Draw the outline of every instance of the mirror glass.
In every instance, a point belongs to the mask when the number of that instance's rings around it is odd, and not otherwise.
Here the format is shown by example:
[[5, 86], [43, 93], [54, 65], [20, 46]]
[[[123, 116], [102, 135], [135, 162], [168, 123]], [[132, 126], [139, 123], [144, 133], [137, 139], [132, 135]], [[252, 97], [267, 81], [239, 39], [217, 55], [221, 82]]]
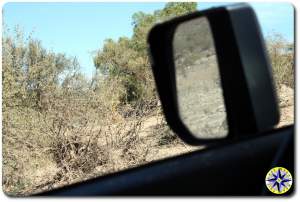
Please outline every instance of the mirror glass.
[[224, 138], [228, 133], [228, 129], [225, 106], [223, 96], [217, 59], [215, 52], [213, 37], [208, 20], [204, 17], [198, 18], [181, 23], [176, 29], [174, 35], [173, 43], [176, 77], [176, 82], [178, 106], [180, 115], [183, 122], [190, 131], [195, 137], [203, 139], [220, 138]]

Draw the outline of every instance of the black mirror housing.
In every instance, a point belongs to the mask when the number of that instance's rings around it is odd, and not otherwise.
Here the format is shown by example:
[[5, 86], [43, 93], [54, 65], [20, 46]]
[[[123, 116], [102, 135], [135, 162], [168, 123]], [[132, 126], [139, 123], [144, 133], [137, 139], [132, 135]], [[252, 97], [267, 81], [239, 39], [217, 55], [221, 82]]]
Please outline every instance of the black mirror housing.
[[[194, 145], [231, 139], [267, 131], [273, 128], [279, 121], [279, 113], [276, 93], [273, 82], [272, 72], [264, 42], [256, 16], [253, 10], [248, 4], [243, 3], [196, 12], [180, 17], [171, 20], [154, 26], [151, 30], [148, 37], [148, 41], [153, 72], [166, 119], [171, 128], [186, 142]], [[200, 139], [195, 137], [183, 123], [179, 115], [175, 77], [175, 69], [172, 43], [175, 31], [177, 26], [181, 23], [205, 16], [208, 20], [212, 31], [221, 80], [225, 105], [226, 109], [229, 132], [226, 138], [222, 139]]]

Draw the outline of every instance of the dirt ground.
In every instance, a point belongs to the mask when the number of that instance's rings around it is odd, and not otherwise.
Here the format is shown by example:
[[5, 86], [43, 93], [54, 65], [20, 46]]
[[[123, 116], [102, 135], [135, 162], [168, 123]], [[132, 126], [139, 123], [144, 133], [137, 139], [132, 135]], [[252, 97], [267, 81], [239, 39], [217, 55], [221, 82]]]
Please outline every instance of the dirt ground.
[[228, 132], [227, 127], [226, 114], [222, 91], [220, 84], [220, 79], [215, 55], [211, 55], [211, 56], [203, 58], [194, 62], [194, 64], [186, 67], [184, 71], [180, 70], [176, 71], [177, 82], [178, 100], [181, 116], [184, 122], [194, 135], [200, 138], [221, 138], [226, 136]]
[[294, 122], [294, 117], [295, 113], [294, 106], [294, 90], [291, 88], [285, 85], [281, 85], [278, 92], [279, 103], [280, 111], [280, 121], [277, 127], [281, 127], [287, 125], [293, 124]]

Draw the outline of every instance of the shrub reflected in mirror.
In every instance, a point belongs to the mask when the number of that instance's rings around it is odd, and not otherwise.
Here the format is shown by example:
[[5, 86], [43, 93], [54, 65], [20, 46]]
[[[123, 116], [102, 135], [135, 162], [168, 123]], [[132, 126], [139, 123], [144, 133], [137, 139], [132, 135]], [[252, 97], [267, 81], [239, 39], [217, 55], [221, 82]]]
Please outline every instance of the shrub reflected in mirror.
[[228, 130], [226, 114], [217, 59], [214, 46], [213, 38], [208, 21], [205, 17], [201, 17], [183, 23], [178, 26], [174, 34], [173, 46], [176, 76], [177, 98], [179, 111], [181, 119], [188, 129], [192, 132], [195, 137], [204, 139], [213, 138], [221, 138], [226, 137]]

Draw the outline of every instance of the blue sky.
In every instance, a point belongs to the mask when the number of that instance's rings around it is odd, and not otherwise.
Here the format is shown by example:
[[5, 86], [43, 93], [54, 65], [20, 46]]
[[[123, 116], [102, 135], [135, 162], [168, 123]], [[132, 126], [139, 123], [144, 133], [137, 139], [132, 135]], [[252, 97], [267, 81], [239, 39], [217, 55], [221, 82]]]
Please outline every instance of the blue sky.
[[[3, 19], [5, 24], [10, 28], [19, 25], [26, 35], [33, 31], [34, 37], [42, 41], [44, 47], [55, 52], [63, 52], [70, 56], [76, 56], [82, 67], [82, 71], [90, 78], [95, 70], [92, 59], [92, 52], [102, 47], [103, 41], [107, 38], [117, 39], [121, 36], [126, 36], [130, 37], [132, 33], [131, 17], [135, 12], [140, 11], [151, 13], [155, 10], [164, 8], [165, 3], [159, 3], [149, 2], [147, 3], [8, 3], [3, 6]], [[264, 36], [273, 32], [281, 33], [288, 41], [293, 42], [294, 38], [294, 11], [292, 5], [287, 3], [251, 3], [258, 17]], [[223, 5], [226, 3], [208, 3], [200, 2], [197, 9], [202, 10], [214, 6]]]

